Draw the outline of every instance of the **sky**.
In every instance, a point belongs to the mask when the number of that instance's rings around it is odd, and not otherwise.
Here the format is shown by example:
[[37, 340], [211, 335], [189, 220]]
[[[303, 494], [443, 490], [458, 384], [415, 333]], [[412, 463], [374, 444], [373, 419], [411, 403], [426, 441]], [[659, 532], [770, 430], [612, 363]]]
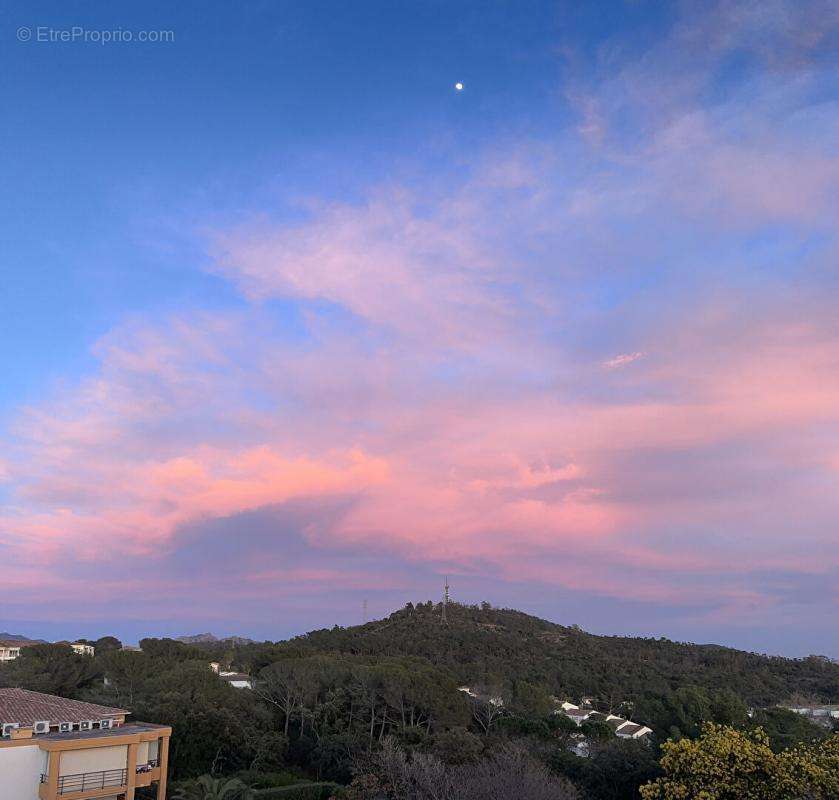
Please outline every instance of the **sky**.
[[830, 0], [545, 2], [541, 1], [251, 2], [3, 3], [0, 51], [0, 559], [0, 630], [48, 638], [233, 633], [274, 640], [315, 628], [360, 623], [365, 599], [372, 617], [440, 594], [447, 574], [454, 600], [513, 607], [596, 632], [718, 643], [784, 655], [839, 654], [839, 6]]

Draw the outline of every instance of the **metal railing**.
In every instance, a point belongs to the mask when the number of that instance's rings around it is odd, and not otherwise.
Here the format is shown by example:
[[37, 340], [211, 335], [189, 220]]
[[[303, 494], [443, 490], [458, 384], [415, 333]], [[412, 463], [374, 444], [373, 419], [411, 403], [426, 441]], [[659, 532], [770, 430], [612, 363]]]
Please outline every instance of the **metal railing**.
[[[65, 775], [58, 777], [58, 794], [65, 794], [114, 787], [124, 787], [127, 783], [127, 769], [113, 769], [103, 771]], [[48, 783], [48, 775], [41, 773], [41, 783]]]

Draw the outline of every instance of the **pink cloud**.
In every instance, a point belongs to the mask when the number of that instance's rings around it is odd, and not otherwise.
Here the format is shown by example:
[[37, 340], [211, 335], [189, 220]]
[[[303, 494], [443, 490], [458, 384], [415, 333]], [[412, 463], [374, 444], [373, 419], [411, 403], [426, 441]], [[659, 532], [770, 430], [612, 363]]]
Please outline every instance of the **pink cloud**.
[[[304, 501], [314, 504], [288, 529], [272, 532], [223, 578], [230, 596], [281, 598], [300, 588], [362, 590], [377, 577], [366, 563], [338, 567], [339, 558], [383, 558], [389, 563], [572, 590], [600, 597], [693, 608], [755, 620], [777, 611], [771, 590], [751, 585], [755, 572], [787, 569], [814, 576], [839, 569], [835, 540], [839, 399], [839, 346], [835, 302], [834, 261], [812, 244], [812, 231], [835, 243], [837, 162], [793, 120], [821, 113], [803, 103], [799, 64], [821, 46], [822, 39], [789, 22], [792, 5], [775, 3], [738, 11], [723, 3], [696, 24], [682, 23], [650, 52], [627, 63], [610, 51], [605, 78], [567, 88], [581, 114], [580, 128], [533, 146], [494, 147], [478, 155], [463, 179], [409, 191], [393, 186], [371, 190], [362, 203], [317, 203], [295, 224], [256, 222], [216, 233], [213, 271], [229, 280], [247, 300], [238, 313], [183, 313], [164, 320], [128, 321], [103, 337], [93, 350], [99, 366], [89, 378], [57, 388], [53, 398], [21, 410], [0, 464], [0, 479], [10, 499], [0, 517], [0, 577], [24, 597], [46, 583], [70, 599], [78, 562], [104, 570], [134, 557], [163, 569], [196, 536], [199, 547], [214, 522]], [[747, 46], [767, 60], [772, 55], [746, 35], [766, 7], [771, 40], [783, 43], [773, 80], [756, 84], [750, 96], [699, 102], [725, 54]], [[306, 327], [301, 341], [283, 334], [264, 301], [278, 298], [299, 304]], [[209, 581], [198, 573], [154, 577], [166, 598], [201, 594]], [[798, 237], [766, 255], [750, 238], [769, 224]], [[115, 579], [97, 583], [97, 600], [119, 595], [125, 584]], [[784, 253], [806, 246], [809, 260], [789, 270]], [[291, 539], [307, 554], [282, 562]], [[326, 519], [310, 520], [339, 499], [347, 501]], [[627, 118], [643, 136], [618, 136]]]
[[[31, 410], [18, 433], [33, 431], [10, 468], [18, 500], [3, 520], [4, 538], [42, 577], [57, 573], [68, 556], [93, 562], [126, 555], [153, 557], [178, 546], [177, 534], [184, 526], [304, 498], [357, 497], [355, 504], [333, 526], [305, 534], [327, 559], [333, 547], [384, 553], [401, 560], [456, 565], [516, 580], [538, 580], [578, 590], [662, 602], [678, 595], [684, 603], [706, 602], [712, 595], [736, 597], [742, 571], [795, 565], [797, 569], [824, 570], [832, 564], [806, 552], [832, 529], [800, 535], [797, 544], [767, 530], [701, 553], [685, 533], [673, 533], [664, 551], [638, 532], [690, 524], [724, 528], [739, 517], [751, 528], [780, 511], [788, 515], [803, 495], [793, 484], [771, 499], [737, 488], [719, 497], [657, 489], [657, 474], [647, 470], [632, 478], [643, 494], [626, 494], [628, 479], [616, 465], [629, 453], [671, 453], [693, 475], [692, 461], [709, 448], [748, 445], [760, 469], [835, 474], [806, 430], [837, 421], [839, 344], [823, 317], [805, 326], [780, 324], [775, 307], [734, 347], [725, 326], [737, 321], [720, 310], [699, 309], [659, 346], [654, 361], [638, 361], [639, 379], [653, 392], [678, 390], [674, 398], [612, 403], [566, 401], [539, 387], [507, 398], [501, 393], [465, 399], [445, 383], [427, 383], [422, 397], [411, 397], [416, 376], [399, 351], [377, 356], [383, 363], [371, 372], [361, 351], [324, 349], [301, 357], [282, 354], [278, 367], [306, 409], [285, 416], [253, 409], [193, 406], [192, 371], [206, 377], [203, 356], [193, 356], [196, 337], [212, 340], [197, 352], [223, 359], [229, 328], [218, 334], [179, 321], [165, 339], [184, 371], [173, 372], [149, 353], [108, 361], [113, 349], [103, 349], [103, 372], [55, 405]], [[137, 434], [185, 413], [201, 423], [190, 436], [173, 443]], [[262, 368], [264, 352], [254, 340], [253, 360], [239, 366], [252, 388], [265, 381], [279, 410], [287, 400]], [[123, 413], [127, 388], [150, 376], [170, 405], [142, 402]], [[245, 428], [258, 431], [263, 443], [245, 447], [214, 427], [227, 411]], [[322, 377], [347, 360], [359, 368], [342, 375], [344, 393], [321, 403]], [[728, 588], [692, 589], [682, 586], [678, 574], [715, 574]], [[236, 397], [223, 370], [201, 386], [213, 396]], [[365, 403], [336, 414], [334, 402], [364, 394]], [[816, 494], [809, 497], [811, 510], [830, 515], [833, 504]], [[750, 554], [746, 563], [731, 558], [741, 550]], [[347, 574], [347, 587], [365, 582]], [[702, 321], [716, 319], [710, 331]], [[644, 570], [641, 584], [632, 575]]]
[[446, 197], [434, 209], [420, 212], [417, 199], [402, 191], [385, 191], [359, 207], [333, 205], [316, 209], [308, 222], [282, 227], [247, 227], [217, 236], [218, 271], [234, 280], [249, 297], [257, 300], [279, 296], [333, 302], [366, 320], [412, 338], [433, 339], [467, 347], [492, 327], [503, 328], [510, 301], [492, 287], [499, 275], [497, 262], [476, 233], [472, 204], [459, 197]]

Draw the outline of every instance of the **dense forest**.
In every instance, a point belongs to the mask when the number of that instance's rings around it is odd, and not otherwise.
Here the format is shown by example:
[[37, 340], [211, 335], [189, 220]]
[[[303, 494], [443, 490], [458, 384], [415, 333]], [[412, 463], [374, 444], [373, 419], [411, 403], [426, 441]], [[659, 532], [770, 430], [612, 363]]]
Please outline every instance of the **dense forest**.
[[[829, 731], [774, 705], [794, 697], [823, 702], [839, 696], [839, 666], [821, 657], [794, 660], [761, 656], [715, 646], [684, 644], [663, 640], [595, 636], [511, 610], [449, 604], [444, 625], [439, 604], [419, 603], [362, 626], [315, 631], [284, 642], [142, 640], [141, 651], [124, 650], [113, 636], [97, 640], [95, 658], [76, 655], [68, 646], [42, 644], [25, 648], [22, 657], [0, 668], [0, 685], [13, 685], [132, 709], [134, 718], [172, 725], [172, 797], [209, 797], [202, 786], [223, 780], [232, 786], [230, 797], [293, 795], [268, 793], [307, 787], [311, 797], [403, 798], [424, 796], [417, 787], [434, 776], [428, 796], [479, 797], [489, 779], [521, 797], [635, 800], [642, 784], [662, 778], [660, 749], [666, 741], [701, 741], [705, 724], [716, 723], [746, 738], [760, 726], [766, 736], [767, 757], [803, 743], [813, 746], [829, 738]], [[605, 723], [576, 724], [555, 713], [557, 698], [576, 701], [589, 696], [595, 706], [649, 725], [655, 733], [650, 741], [620, 741]], [[253, 676], [253, 691], [232, 688], [209, 669], [211, 660]], [[737, 746], [755, 749], [751, 739], [740, 738]], [[589, 757], [574, 755], [582, 740]], [[459, 787], [448, 796], [439, 786]], [[458, 690], [470, 686], [475, 697]]]
[[592, 696], [611, 707], [622, 701], [636, 701], [647, 695], [660, 696], [684, 686], [731, 690], [750, 707], [769, 706], [798, 696], [825, 703], [839, 696], [839, 665], [819, 655], [799, 660], [765, 656], [714, 645], [679, 643], [665, 639], [595, 636], [574, 626], [564, 627], [515, 610], [448, 604], [446, 625], [441, 625], [439, 604], [425, 603], [411, 604], [382, 620], [355, 627], [319, 630], [276, 645], [251, 645], [243, 647], [207, 646], [216, 657], [234, 661], [253, 673], [280, 656], [347, 653], [352, 656], [421, 658], [446, 671], [461, 685], [522, 681], [545, 686], [558, 697]]

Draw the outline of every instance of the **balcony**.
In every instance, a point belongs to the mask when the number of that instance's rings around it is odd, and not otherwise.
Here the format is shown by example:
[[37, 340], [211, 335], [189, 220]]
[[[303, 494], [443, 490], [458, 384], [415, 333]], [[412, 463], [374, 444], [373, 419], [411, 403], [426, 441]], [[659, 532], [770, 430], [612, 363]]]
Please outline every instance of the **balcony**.
[[[102, 771], [64, 775], [58, 778], [57, 796], [67, 796], [67, 800], [74, 800], [81, 797], [96, 797], [113, 794], [108, 789], [124, 789], [127, 784], [127, 769], [114, 769]], [[158, 759], [151, 759], [147, 762], [136, 766], [135, 786], [148, 786], [155, 782], [160, 780], [160, 767]], [[41, 787], [39, 793], [40, 798], [46, 797], [48, 774], [41, 774], [40, 779]]]
[[[78, 793], [90, 792], [110, 788], [118, 788], [126, 786], [127, 780], [127, 769], [113, 769], [103, 771], [65, 775], [58, 777], [58, 795], [68, 795]], [[48, 784], [48, 778], [47, 774], [41, 774], [41, 784]]]
[[136, 786], [149, 786], [151, 783], [160, 779], [160, 774], [159, 763], [157, 759], [151, 759], [145, 764], [138, 764], [136, 768]]

